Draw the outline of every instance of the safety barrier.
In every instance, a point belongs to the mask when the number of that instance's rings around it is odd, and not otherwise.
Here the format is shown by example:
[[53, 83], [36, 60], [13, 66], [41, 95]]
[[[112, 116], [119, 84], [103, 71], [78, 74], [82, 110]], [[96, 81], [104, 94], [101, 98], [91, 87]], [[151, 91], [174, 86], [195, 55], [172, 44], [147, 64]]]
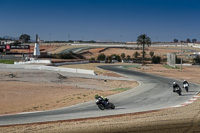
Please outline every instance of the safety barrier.
[[70, 68], [56, 67], [52, 66], [36, 65], [22, 65], [8, 64], [4, 64], [0, 63], [0, 68], [16, 69], [26, 69], [39, 70], [43, 70], [54, 71], [67, 72], [72, 73], [87, 74], [94, 75], [94, 73], [95, 75], [94, 70], [78, 69]]

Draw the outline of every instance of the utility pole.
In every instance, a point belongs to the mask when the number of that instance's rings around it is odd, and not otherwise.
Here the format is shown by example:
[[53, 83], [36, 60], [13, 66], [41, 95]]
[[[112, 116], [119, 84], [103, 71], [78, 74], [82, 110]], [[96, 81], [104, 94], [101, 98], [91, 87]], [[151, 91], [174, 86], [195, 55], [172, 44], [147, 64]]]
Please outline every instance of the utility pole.
[[121, 43], [122, 43], [122, 39], [123, 35], [120, 35], [121, 39]]
[[181, 69], [180, 67], [182, 73], [182, 42], [181, 44]]

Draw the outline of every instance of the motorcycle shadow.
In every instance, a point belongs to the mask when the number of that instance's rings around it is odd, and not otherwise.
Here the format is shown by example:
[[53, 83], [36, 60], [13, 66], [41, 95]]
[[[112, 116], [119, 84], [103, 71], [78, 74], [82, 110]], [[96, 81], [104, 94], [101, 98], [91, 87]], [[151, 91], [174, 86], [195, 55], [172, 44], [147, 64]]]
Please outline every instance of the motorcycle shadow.
[[125, 109], [127, 108], [115, 108], [115, 110], [120, 110]]
[[197, 93], [199, 91], [190, 91], [189, 89], [188, 94], [189, 92], [193, 92]]
[[180, 96], [187, 96], [194, 95], [196, 94], [183, 94]]

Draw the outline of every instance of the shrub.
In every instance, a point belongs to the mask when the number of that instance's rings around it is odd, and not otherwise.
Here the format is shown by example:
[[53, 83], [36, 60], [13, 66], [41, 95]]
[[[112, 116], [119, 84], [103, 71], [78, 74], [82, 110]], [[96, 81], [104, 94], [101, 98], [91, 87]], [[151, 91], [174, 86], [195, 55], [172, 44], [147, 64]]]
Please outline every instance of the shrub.
[[200, 56], [198, 54], [193, 60], [194, 63], [196, 64], [200, 64]]
[[121, 62], [121, 57], [119, 55], [113, 54], [111, 56], [113, 60], [118, 60], [116, 61]]
[[149, 53], [152, 59], [153, 55], [154, 57], [154, 52], [152, 51]]
[[122, 59], [126, 58], [125, 57], [125, 53], [122, 53], [121, 56]]
[[161, 60], [161, 57], [159, 56], [153, 56], [152, 59], [152, 63], [157, 64], [159, 64]]
[[119, 55], [113, 54], [107, 57], [108, 62], [112, 62], [112, 60], [118, 60], [116, 61], [121, 62], [121, 57]]
[[100, 54], [99, 54], [97, 58], [97, 60], [102, 61], [104, 61], [106, 57], [104, 53]]
[[134, 58], [136, 58], [140, 55], [137, 51], [133, 54]]
[[176, 55], [176, 64], [181, 64], [181, 58], [178, 58]]
[[91, 61], [95, 61], [95, 59], [96, 58], [92, 57], [88, 60]]
[[72, 54], [68, 53], [64, 54], [64, 53], [60, 54], [59, 53], [59, 58], [62, 59], [74, 59], [74, 56]]

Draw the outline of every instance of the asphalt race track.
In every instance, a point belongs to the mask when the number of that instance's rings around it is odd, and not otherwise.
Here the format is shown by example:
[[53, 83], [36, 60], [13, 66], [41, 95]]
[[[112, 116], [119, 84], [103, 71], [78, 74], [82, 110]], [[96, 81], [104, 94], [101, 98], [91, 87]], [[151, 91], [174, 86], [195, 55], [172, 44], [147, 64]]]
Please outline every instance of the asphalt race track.
[[190, 84], [189, 92], [187, 93], [184, 89], [182, 92], [182, 96], [178, 96], [178, 94], [172, 92], [172, 83], [175, 81], [182, 86], [182, 81], [175, 80], [163, 77], [148, 74], [129, 70], [123, 68], [119, 66], [101, 66], [100, 68], [113, 71], [121, 74], [129, 78], [137, 80], [141, 84], [137, 88], [131, 89], [122, 93], [114, 95], [108, 97], [116, 106], [116, 110], [99, 110], [94, 101], [96, 100], [68, 107], [55, 110], [40, 112], [25, 113], [13, 115], [0, 116], [0, 125], [6, 125], [19, 124], [30, 123], [50, 121], [65, 120], [83, 118], [103, 116], [119, 114], [138, 112], [145, 111], [153, 110], [171, 107], [185, 102], [194, 96], [199, 90], [200, 85], [194, 84]]

